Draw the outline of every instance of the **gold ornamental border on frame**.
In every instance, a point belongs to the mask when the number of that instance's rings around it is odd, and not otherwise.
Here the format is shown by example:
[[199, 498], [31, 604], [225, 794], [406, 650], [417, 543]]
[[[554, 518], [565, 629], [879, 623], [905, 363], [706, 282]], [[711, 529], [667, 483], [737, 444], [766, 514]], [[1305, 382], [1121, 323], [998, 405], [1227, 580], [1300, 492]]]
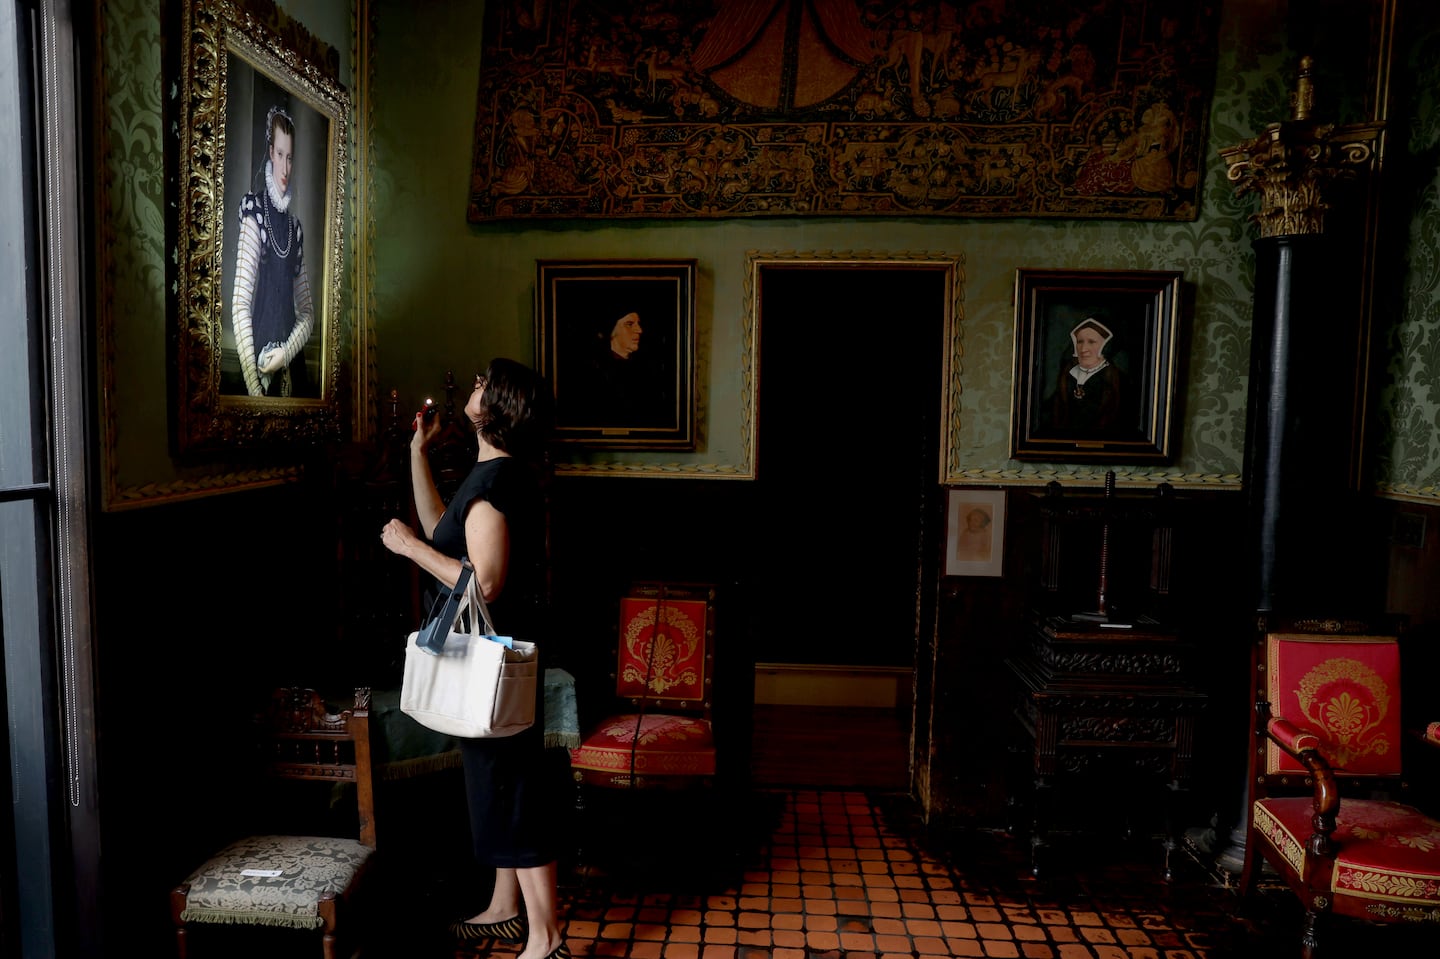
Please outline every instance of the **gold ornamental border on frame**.
[[[238, 449], [316, 446], [342, 437], [340, 301], [345, 252], [349, 95], [323, 64], [305, 55], [294, 38], [281, 35], [244, 4], [223, 0], [187, 0], [182, 11], [179, 128], [180, 135], [175, 336], [177, 369], [175, 418], [177, 447], [180, 456]], [[224, 295], [225, 249], [234, 240], [234, 211], [227, 202], [227, 176], [237, 173], [228, 162], [227, 127], [230, 123], [231, 93], [228, 83], [232, 63], [259, 76], [288, 94], [293, 110], [308, 109], [325, 125], [324, 166], [320, 183], [307, 171], [302, 172], [308, 189], [322, 191], [322, 222], [308, 231], [306, 261], [314, 297], [315, 323], [312, 339], [318, 338], [318, 397], [255, 397], [222, 392], [221, 363], [228, 304]]]

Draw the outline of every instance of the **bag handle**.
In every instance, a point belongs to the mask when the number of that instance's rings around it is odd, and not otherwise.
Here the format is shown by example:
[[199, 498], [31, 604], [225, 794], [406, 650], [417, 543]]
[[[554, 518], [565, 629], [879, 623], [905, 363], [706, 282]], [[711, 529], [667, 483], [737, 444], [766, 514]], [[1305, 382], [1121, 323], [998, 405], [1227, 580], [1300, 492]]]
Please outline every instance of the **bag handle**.
[[[489, 611], [474, 575], [473, 567], [467, 558], [462, 558], [460, 573], [453, 588], [438, 594], [432, 602], [430, 613], [423, 628], [416, 635], [415, 644], [430, 653], [439, 654], [444, 647], [446, 636], [457, 627], [472, 607], [479, 612], [479, 616], [469, 616], [469, 634], [476, 638], [484, 637], [513, 649], [513, 639], [497, 636]], [[483, 622], [484, 632], [479, 628]]]
[[[474, 638], [485, 638], [502, 645], [509, 649], [514, 649], [513, 637], [499, 635], [494, 625], [486, 602], [473, 574], [473, 568], [467, 558], [462, 558], [461, 580], [457, 580], [456, 589], [460, 587], [462, 580], [468, 580], [465, 591], [456, 614], [456, 622], [471, 606], [480, 612], [479, 618], [470, 617], [470, 635]], [[479, 630], [479, 624], [483, 620], [484, 630]]]

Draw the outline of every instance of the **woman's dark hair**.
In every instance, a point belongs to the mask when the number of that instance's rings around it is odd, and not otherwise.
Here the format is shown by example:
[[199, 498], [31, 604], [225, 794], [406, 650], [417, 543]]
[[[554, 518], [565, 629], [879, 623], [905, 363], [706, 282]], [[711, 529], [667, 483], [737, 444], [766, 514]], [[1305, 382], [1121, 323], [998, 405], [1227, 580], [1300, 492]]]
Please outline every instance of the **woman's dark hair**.
[[273, 147], [274, 134], [277, 129], [293, 139], [295, 135], [295, 130], [293, 120], [289, 114], [277, 104], [271, 107], [267, 113], [265, 134], [267, 151]]
[[527, 366], [506, 358], [494, 358], [481, 375], [487, 383], [482, 397], [482, 419], [478, 430], [493, 447], [515, 456], [528, 459], [538, 459], [543, 453], [550, 431], [553, 401], [548, 383], [541, 375]]

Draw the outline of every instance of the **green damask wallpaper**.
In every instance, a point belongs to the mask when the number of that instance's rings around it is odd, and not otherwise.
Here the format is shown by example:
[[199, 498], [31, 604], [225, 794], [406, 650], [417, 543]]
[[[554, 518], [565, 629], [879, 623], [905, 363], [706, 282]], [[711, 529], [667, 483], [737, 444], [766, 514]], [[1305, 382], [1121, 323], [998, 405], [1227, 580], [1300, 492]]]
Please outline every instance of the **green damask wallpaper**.
[[[749, 250], [952, 254], [964, 260], [958, 413], [942, 467], [952, 481], [974, 483], [1098, 482], [1106, 466], [1021, 463], [1007, 459], [1013, 325], [1012, 289], [1015, 268], [1180, 269], [1189, 299], [1181, 351], [1182, 420], [1176, 461], [1168, 468], [1116, 468], [1123, 481], [1238, 488], [1243, 459], [1251, 294], [1253, 198], [1235, 199], [1215, 152], [1286, 116], [1294, 63], [1285, 5], [1224, 1], [1207, 165], [1199, 218], [1191, 223], [1025, 220], [767, 220], [602, 224], [468, 225], [465, 216], [484, 4], [454, 0], [417, 7], [399, 0], [375, 0], [370, 9], [373, 97], [372, 279], [376, 393], [398, 390], [404, 404], [437, 393], [446, 368], [463, 379], [475, 363], [497, 353], [533, 360], [533, 289], [536, 259], [694, 256], [700, 264], [697, 299], [701, 448], [692, 454], [592, 454], [591, 463], [639, 474], [726, 475], [744, 461], [745, 256]], [[101, 4], [106, 85], [104, 175], [111, 303], [102, 332], [105, 469], [111, 504], [129, 505], [271, 480], [276, 470], [251, 473], [174, 462], [166, 445], [165, 338], [163, 151], [160, 24], [153, 5], [134, 0]], [[1438, 259], [1433, 218], [1437, 188], [1433, 164], [1411, 233], [1413, 269], [1390, 345], [1400, 348], [1377, 407], [1375, 482], [1383, 492], [1431, 496], [1440, 455], [1435, 435], [1436, 276], [1421, 267]], [[352, 5], [333, 0], [311, 0], [284, 7], [320, 38], [353, 56]], [[1414, 36], [1398, 69], [1423, 70], [1423, 36]], [[1433, 137], [1423, 122], [1411, 134], [1418, 154]], [[827, 467], [827, 452], [817, 451], [817, 470]]]
[[1386, 223], [1404, 234], [1394, 260], [1382, 249], [1382, 268], [1395, 284], [1381, 284], [1382, 315], [1391, 319], [1378, 343], [1385, 357], [1373, 426], [1373, 473], [1380, 493], [1401, 498], [1428, 501], [1440, 500], [1440, 9], [1431, 3], [1404, 3], [1397, 31], [1395, 96], [1392, 101], [1387, 174], [1390, 184]]

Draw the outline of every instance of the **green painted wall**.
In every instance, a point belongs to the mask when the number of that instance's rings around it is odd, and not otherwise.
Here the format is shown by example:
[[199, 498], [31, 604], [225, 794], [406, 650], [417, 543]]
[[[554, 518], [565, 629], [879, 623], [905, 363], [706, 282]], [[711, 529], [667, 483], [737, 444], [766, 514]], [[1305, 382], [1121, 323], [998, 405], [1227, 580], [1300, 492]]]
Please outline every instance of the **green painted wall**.
[[958, 431], [946, 471], [980, 483], [1092, 477], [1076, 467], [1021, 464], [1008, 458], [1013, 322], [1012, 291], [1016, 267], [1181, 270], [1193, 293], [1193, 315], [1181, 347], [1185, 412], [1177, 461], [1167, 469], [1120, 469], [1122, 477], [1237, 486], [1243, 459], [1251, 286], [1251, 200], [1234, 198], [1216, 151], [1287, 115], [1288, 75], [1280, 48], [1283, 9], [1234, 1], [1225, 4], [1206, 184], [1199, 220], [1187, 224], [1099, 221], [920, 219], [796, 219], [675, 222], [469, 225], [465, 220], [483, 8], [478, 2], [429, 3], [418, 17], [407, 3], [380, 0], [375, 19], [375, 321], [379, 394], [397, 389], [406, 402], [435, 391], [446, 368], [468, 377], [472, 365], [495, 353], [533, 359], [533, 289], [536, 259], [694, 256], [700, 264], [697, 309], [702, 367], [698, 380], [708, 447], [693, 454], [627, 454], [624, 463], [701, 465], [735, 462], [741, 439], [745, 251], [924, 251], [963, 254], [965, 271]]

